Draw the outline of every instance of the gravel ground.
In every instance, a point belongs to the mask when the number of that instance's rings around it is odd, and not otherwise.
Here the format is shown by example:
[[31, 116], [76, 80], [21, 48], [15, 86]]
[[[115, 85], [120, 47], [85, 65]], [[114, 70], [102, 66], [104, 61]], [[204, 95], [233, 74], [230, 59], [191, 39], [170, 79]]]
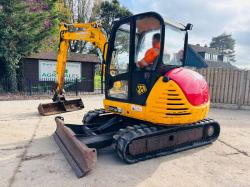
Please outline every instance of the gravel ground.
[[[19, 101], [0, 101], [0, 186], [57, 186], [64, 187], [74, 186], [117, 187], [122, 186], [126, 187], [135, 186], [141, 187], [168, 186], [230, 186], [234, 187], [241, 186], [250, 186], [250, 111], [215, 109], [211, 109], [209, 117], [213, 118], [220, 122], [221, 126], [221, 134], [218, 140], [211, 145], [175, 154], [146, 161], [131, 165], [123, 164], [109, 148], [99, 151], [97, 167], [84, 178], [77, 179], [58, 147], [51, 136], [55, 130], [54, 116], [42, 117], [38, 115], [37, 108], [39, 103], [51, 102], [48, 100], [21, 100]], [[86, 107], [84, 110], [62, 114], [66, 123], [80, 123], [84, 113], [91, 109], [102, 107], [102, 96], [87, 96], [83, 98]]]

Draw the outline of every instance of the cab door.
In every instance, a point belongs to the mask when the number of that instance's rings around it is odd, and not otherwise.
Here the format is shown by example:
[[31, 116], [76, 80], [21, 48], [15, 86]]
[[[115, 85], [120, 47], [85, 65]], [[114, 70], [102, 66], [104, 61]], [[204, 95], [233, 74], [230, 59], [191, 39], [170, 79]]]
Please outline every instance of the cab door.
[[[161, 16], [156, 13], [150, 12], [129, 17], [116, 22], [113, 27], [110, 35], [107, 62], [105, 72], [106, 79], [105, 84], [105, 97], [110, 100], [115, 100], [142, 105], [144, 105], [154, 83], [159, 77], [159, 75], [156, 70], [162, 59], [162, 54], [164, 42], [164, 31], [162, 26], [164, 22]], [[148, 49], [152, 48], [152, 36], [156, 33], [162, 34], [160, 41], [162, 46], [160, 50], [159, 55], [151, 66], [143, 69], [137, 68], [136, 63], [142, 59]]]
[[130, 18], [116, 24], [113, 29], [109, 43], [109, 47], [108, 56], [107, 62], [108, 62], [106, 70], [106, 90], [105, 88], [106, 94], [106, 98], [113, 100], [129, 101], [130, 97], [130, 91], [129, 93], [130, 87], [130, 65], [131, 57], [130, 59], [131, 48], [130, 50], [131, 42], [131, 23]]
[[[154, 84], [159, 77], [159, 73], [157, 73], [157, 68], [161, 61], [161, 56], [163, 44], [163, 35], [161, 18], [157, 14], [150, 13], [146, 14], [143, 14], [135, 18], [134, 23], [134, 31], [135, 35], [134, 42], [135, 40], [132, 56], [133, 54], [133, 59], [131, 75], [132, 76], [131, 91], [131, 102], [137, 104], [141, 105], [145, 105], [148, 96]], [[156, 49], [159, 51], [158, 56], [147, 66], [143, 68], [136, 67], [136, 64], [140, 61], [145, 59], [146, 53], [150, 50], [154, 49], [152, 41], [155, 34], [160, 34], [160, 49]]]

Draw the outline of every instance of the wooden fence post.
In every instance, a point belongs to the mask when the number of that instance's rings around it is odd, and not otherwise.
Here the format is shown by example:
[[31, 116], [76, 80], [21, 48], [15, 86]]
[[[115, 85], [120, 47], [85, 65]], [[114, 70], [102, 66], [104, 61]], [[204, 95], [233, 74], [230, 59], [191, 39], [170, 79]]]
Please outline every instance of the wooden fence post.
[[213, 103], [228, 104], [232, 106], [237, 107], [240, 109], [244, 107], [245, 106], [250, 106], [250, 70], [246, 71], [246, 70], [224, 68], [207, 68], [205, 69], [196, 69], [196, 71], [203, 75], [207, 82], [209, 86], [211, 103]]
[[250, 70], [247, 71], [246, 82], [246, 88], [245, 92], [244, 105], [250, 105], [250, 92], [249, 94], [250, 90]]
[[240, 77], [239, 90], [237, 102], [237, 103], [239, 110], [244, 103], [244, 97], [246, 93], [246, 80], [247, 76], [245, 75], [248, 75], [244, 73], [247, 71], [240, 71]]

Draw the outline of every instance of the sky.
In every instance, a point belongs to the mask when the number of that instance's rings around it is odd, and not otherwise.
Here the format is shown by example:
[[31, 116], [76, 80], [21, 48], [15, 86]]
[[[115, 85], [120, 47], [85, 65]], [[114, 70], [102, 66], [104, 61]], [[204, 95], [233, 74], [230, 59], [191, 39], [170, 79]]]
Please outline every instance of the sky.
[[224, 32], [231, 34], [234, 39], [236, 40], [236, 44], [235, 48], [236, 52], [236, 62], [233, 64], [238, 66], [238, 67], [250, 69], [250, 0], [120, 0], [121, 4], [126, 7], [135, 14], [150, 11], [154, 11], [160, 13], [164, 17], [170, 18], [184, 24], [191, 23], [194, 25], [192, 30], [189, 35], [189, 43], [194, 44], [208, 45], [211, 41], [212, 37], [218, 36]]

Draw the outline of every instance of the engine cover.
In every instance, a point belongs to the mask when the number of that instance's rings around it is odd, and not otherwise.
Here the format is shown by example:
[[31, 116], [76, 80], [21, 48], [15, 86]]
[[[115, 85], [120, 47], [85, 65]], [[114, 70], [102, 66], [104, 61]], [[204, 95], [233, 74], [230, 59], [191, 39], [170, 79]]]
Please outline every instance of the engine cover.
[[197, 106], [207, 103], [209, 100], [209, 90], [208, 85], [206, 81], [203, 76], [196, 72], [192, 70], [183, 68], [176, 68], [166, 73], [167, 76], [177, 84], [182, 90], [188, 100], [192, 105]]

